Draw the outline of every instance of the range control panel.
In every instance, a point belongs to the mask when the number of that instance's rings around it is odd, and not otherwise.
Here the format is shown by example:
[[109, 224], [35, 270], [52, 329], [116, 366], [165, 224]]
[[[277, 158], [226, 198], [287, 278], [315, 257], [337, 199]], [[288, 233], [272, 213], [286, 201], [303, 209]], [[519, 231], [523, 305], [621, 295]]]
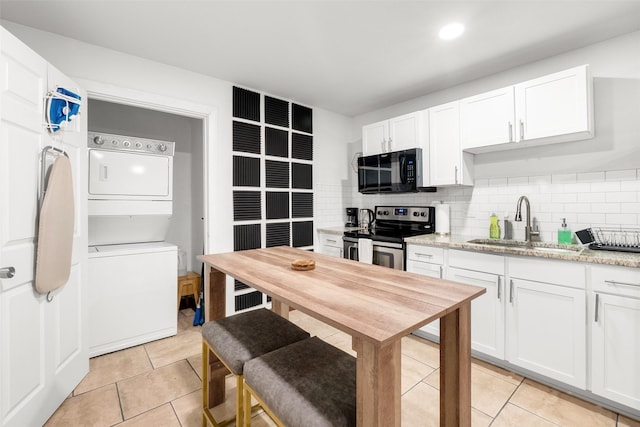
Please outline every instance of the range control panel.
[[434, 207], [413, 207], [391, 206], [376, 206], [375, 210], [376, 220], [391, 221], [423, 222], [431, 222], [434, 215], [435, 209]]
[[88, 132], [88, 148], [96, 148], [108, 150], [125, 151], [169, 156], [173, 156], [175, 151], [175, 142], [164, 141], [141, 138], [118, 135], [92, 132]]

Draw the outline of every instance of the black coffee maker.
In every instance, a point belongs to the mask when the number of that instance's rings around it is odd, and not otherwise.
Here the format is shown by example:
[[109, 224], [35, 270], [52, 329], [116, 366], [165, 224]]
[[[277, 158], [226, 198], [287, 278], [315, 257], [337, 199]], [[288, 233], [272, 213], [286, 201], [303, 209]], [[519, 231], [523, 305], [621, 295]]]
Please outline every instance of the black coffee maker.
[[350, 207], [346, 208], [346, 217], [347, 217], [345, 225], [347, 227], [358, 227], [358, 208], [357, 208]]

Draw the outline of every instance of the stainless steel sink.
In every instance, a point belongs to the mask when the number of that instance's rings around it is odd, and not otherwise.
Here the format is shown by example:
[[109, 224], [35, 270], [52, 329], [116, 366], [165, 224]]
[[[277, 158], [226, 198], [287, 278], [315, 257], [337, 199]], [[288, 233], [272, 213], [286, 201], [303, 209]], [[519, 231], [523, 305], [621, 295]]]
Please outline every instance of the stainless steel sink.
[[493, 247], [499, 247], [507, 249], [520, 250], [524, 251], [528, 250], [541, 253], [548, 253], [572, 255], [578, 255], [582, 252], [584, 248], [578, 245], [558, 245], [550, 243], [537, 242], [533, 242], [532, 246], [528, 246], [526, 241], [506, 240], [480, 239], [467, 240], [467, 243]]

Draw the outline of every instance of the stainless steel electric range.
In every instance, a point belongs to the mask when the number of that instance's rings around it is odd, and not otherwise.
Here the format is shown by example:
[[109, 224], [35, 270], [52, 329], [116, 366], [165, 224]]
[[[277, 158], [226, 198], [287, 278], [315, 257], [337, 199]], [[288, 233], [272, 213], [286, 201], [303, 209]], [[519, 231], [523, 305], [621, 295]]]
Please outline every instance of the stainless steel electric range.
[[435, 233], [435, 207], [381, 206], [375, 206], [375, 220], [370, 228], [362, 228], [358, 230], [345, 232], [343, 236], [344, 252], [344, 258], [355, 260], [359, 260], [358, 248], [360, 239], [370, 239], [373, 247], [372, 263], [378, 265], [401, 270], [405, 269], [405, 247], [404, 238], [418, 235]]

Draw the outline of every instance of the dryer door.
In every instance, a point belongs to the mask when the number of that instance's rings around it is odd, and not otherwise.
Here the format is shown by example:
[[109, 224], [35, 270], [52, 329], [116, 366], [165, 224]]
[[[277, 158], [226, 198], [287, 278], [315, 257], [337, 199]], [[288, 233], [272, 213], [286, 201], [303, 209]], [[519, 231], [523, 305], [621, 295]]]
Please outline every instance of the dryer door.
[[89, 150], [89, 199], [134, 200], [172, 200], [172, 157], [164, 156], [92, 149], [94, 150]]

